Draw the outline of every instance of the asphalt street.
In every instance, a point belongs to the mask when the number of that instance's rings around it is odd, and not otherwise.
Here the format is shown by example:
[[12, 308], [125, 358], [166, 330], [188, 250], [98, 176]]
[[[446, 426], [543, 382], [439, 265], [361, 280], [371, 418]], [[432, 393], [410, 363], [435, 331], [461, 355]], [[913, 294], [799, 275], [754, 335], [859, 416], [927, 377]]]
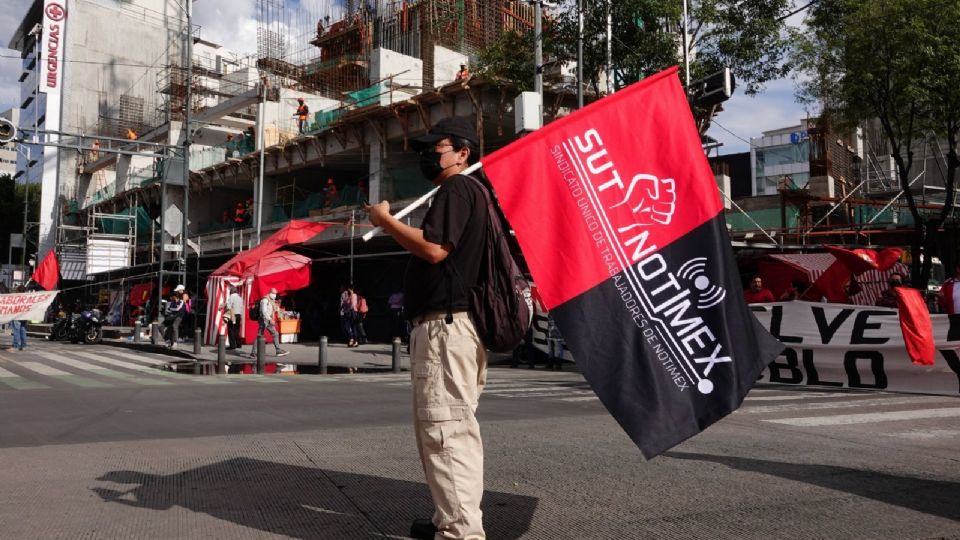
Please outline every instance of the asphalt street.
[[[24, 352], [0, 352], [0, 538], [403, 538], [412, 519], [429, 516], [432, 510], [410, 429], [410, 374], [196, 376], [163, 371], [167, 356], [110, 347], [33, 342]], [[578, 373], [493, 367], [478, 411], [486, 447], [485, 522], [489, 538], [758, 538], [960, 538], [960, 398], [758, 385], [738, 412], [663, 455], [647, 462], [606, 412]]]

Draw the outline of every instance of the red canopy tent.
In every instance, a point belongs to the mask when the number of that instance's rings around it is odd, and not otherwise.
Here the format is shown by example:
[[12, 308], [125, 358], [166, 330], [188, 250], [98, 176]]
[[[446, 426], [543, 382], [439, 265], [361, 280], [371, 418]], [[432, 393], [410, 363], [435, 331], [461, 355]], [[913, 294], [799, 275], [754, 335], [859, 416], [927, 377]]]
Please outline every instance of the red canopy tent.
[[[228, 295], [228, 287], [232, 285], [240, 287], [245, 306], [249, 306], [264, 295], [272, 287], [285, 291], [301, 288], [309, 284], [309, 259], [302, 257], [307, 262], [297, 267], [291, 252], [272, 258], [267, 257], [288, 245], [298, 244], [309, 240], [327, 228], [331, 224], [297, 220], [291, 220], [288, 224], [253, 248], [239, 253], [213, 272], [207, 282], [207, 293], [208, 303], [205, 330], [205, 342], [209, 345], [215, 344], [215, 336], [225, 333], [226, 327], [223, 321], [224, 304]], [[246, 332], [249, 320], [240, 331], [245, 340], [252, 340], [258, 326], [253, 323], [253, 333]], [[288, 278], [292, 283], [303, 283], [298, 286], [283, 285]]]
[[[250, 305], [267, 295], [273, 287], [281, 294], [306, 287], [310, 284], [312, 262], [310, 258], [289, 251], [281, 250], [270, 254], [248, 267], [244, 275], [245, 281], [251, 283], [248, 294], [248, 299], [246, 305]], [[245, 317], [244, 330], [244, 343], [252, 343], [258, 331], [258, 322]], [[269, 332], [264, 335], [267, 342], [272, 342], [272, 337]]]

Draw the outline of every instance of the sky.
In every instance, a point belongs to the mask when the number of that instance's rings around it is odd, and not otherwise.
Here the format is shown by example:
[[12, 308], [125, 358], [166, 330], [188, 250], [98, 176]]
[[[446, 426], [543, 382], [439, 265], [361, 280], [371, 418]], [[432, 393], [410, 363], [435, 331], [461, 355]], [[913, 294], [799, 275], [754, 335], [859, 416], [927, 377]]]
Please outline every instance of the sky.
[[[719, 154], [749, 151], [749, 138], [760, 136], [763, 131], [795, 125], [807, 116], [803, 107], [795, 102], [794, 81], [787, 79], [770, 82], [764, 92], [754, 97], [746, 96], [739, 90], [724, 106], [724, 110], [715, 119], [714, 125], [708, 133], [722, 143]], [[256, 0], [196, 0], [194, 4], [194, 23], [201, 26], [201, 37], [222, 45], [239, 53], [256, 53]], [[0, 112], [19, 105], [19, 86], [17, 80], [22, 72], [17, 52], [5, 48], [33, 0], [3, 0], [5, 9], [0, 10]], [[289, 5], [299, 5], [318, 10], [323, 0], [286, 0]]]

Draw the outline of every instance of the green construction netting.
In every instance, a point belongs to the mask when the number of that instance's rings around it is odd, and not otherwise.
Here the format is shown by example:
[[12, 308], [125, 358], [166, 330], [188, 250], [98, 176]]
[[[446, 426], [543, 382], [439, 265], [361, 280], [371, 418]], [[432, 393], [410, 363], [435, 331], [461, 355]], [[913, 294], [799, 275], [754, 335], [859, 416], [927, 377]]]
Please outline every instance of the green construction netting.
[[315, 120], [312, 127], [316, 130], [323, 129], [333, 123], [343, 115], [345, 109], [337, 108], [336, 109], [322, 110], [316, 113], [314, 117]]
[[309, 217], [309, 211], [322, 208], [324, 200], [324, 196], [322, 192], [310, 192], [307, 196], [299, 200], [294, 204], [292, 214], [293, 219], [305, 217]]
[[383, 85], [379, 83], [369, 87], [347, 93], [346, 102], [359, 108], [369, 105], [375, 104], [379, 102], [379, 96], [383, 91]]
[[431, 183], [424, 179], [417, 165], [408, 167], [399, 167], [389, 169], [384, 176], [384, 180], [382, 190], [388, 200], [398, 200], [418, 197], [428, 192], [433, 187]]
[[[780, 208], [773, 208], [769, 209], [753, 210], [745, 212], [747, 215], [737, 210], [728, 211], [725, 215], [727, 223], [735, 231], [750, 231], [757, 230], [757, 225], [751, 222], [751, 218], [764, 229], [778, 229], [783, 226]], [[796, 227], [799, 212], [796, 208], [788, 207], [786, 210], [786, 228]]]
[[[149, 241], [149, 235], [152, 221], [146, 211], [141, 207], [135, 207], [118, 213], [122, 215], [131, 215], [135, 216], [136, 230], [139, 239], [145, 238]], [[130, 221], [123, 218], [101, 218], [98, 224], [100, 231], [107, 234], [125, 235], [129, 233], [129, 227]]]

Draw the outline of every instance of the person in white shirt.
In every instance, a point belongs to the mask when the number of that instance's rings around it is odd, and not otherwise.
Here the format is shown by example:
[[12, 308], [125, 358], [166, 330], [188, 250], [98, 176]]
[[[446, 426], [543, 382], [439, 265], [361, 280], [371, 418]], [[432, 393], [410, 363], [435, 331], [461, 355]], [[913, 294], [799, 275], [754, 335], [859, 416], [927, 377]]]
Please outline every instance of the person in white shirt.
[[241, 348], [240, 333], [240, 329], [243, 319], [243, 300], [236, 287], [230, 287], [230, 293], [226, 302], [226, 311], [225, 316], [227, 324], [227, 328], [229, 343], [227, 350], [237, 350]]

